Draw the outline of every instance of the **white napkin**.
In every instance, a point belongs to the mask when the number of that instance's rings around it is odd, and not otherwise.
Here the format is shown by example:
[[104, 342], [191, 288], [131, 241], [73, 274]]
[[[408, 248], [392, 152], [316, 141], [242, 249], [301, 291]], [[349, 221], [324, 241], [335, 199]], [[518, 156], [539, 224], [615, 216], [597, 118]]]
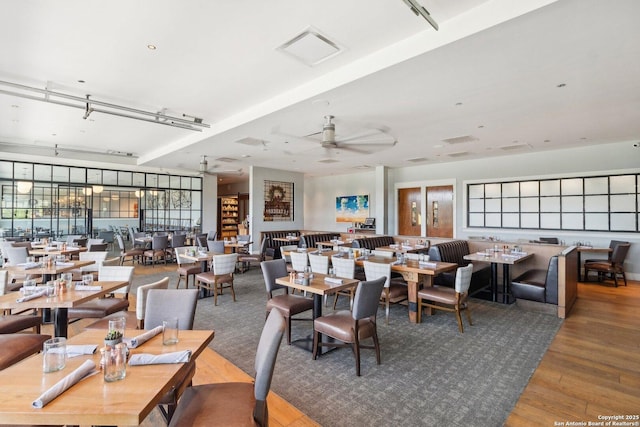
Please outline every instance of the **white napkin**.
[[342, 284], [343, 282], [344, 281], [340, 278], [325, 277], [324, 280], [326, 282], [334, 284]]
[[365, 257], [363, 256], [358, 256], [358, 257], [354, 259], [358, 260], [364, 260]]
[[394, 261], [390, 264], [393, 265], [401, 265], [402, 263], [401, 261], [397, 260], [395, 261]]
[[436, 268], [437, 266], [437, 264], [433, 262], [419, 262], [419, 266], [421, 267], [432, 268]]
[[337, 244], [344, 244], [344, 242], [340, 240], [338, 240], [332, 239], [331, 242]]
[[402, 249], [406, 249], [411, 250], [413, 249], [413, 247], [409, 245], [402, 245]]
[[21, 297], [16, 300], [18, 303], [28, 301], [46, 295], [47, 291], [48, 290], [44, 289], [35, 292], [27, 296], [25, 296]]
[[38, 409], [42, 408], [51, 401], [53, 400], [69, 388], [94, 371], [96, 366], [93, 360], [86, 360], [82, 365], [55, 384], [47, 390], [40, 396], [32, 402], [32, 406]]
[[25, 263], [27, 262], [23, 263], [18, 263], [17, 266], [22, 267], [26, 270], [27, 269], [39, 268], [42, 264], [39, 262], [31, 262]]
[[163, 326], [158, 326], [137, 336], [130, 339], [125, 339], [126, 342], [129, 348], [136, 348], [140, 346], [150, 339], [159, 334], [163, 331]]
[[68, 267], [76, 265], [72, 262], [64, 262], [56, 261], [56, 266], [63, 267]]
[[77, 291], [97, 291], [102, 290], [102, 287], [99, 285], [92, 285], [76, 284], [75, 289]]
[[66, 345], [67, 357], [70, 358], [79, 356], [84, 355], [89, 355], [94, 354], [97, 348], [97, 345], [91, 344], [85, 345]]
[[416, 244], [415, 247], [417, 249], [421, 249], [425, 247], [424, 245], [420, 244]]
[[141, 353], [132, 355], [129, 360], [129, 365], [133, 366], [138, 365], [161, 364], [184, 363], [189, 361], [191, 356], [191, 350], [184, 350], [176, 352], [166, 353], [157, 355]]

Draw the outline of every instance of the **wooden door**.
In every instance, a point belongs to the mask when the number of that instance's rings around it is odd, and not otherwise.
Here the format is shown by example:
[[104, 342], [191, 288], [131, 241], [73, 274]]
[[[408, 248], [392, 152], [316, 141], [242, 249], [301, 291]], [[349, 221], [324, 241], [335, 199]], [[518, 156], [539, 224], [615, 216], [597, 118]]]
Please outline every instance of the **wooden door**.
[[398, 196], [398, 235], [417, 236], [421, 235], [421, 188], [406, 188], [404, 189], [399, 189]]
[[427, 210], [427, 236], [432, 237], [453, 238], [453, 186], [435, 186], [426, 188]]

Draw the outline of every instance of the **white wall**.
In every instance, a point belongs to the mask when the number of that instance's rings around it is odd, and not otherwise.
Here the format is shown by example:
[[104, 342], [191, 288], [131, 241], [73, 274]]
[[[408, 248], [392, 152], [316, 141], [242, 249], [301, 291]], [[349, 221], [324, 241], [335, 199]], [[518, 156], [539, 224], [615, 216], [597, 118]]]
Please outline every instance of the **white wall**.
[[203, 175], [203, 190], [202, 192], [203, 196], [202, 205], [203, 217], [201, 218], [202, 232], [205, 233], [211, 230], [217, 230], [217, 225], [218, 221], [217, 214], [217, 201], [218, 193], [217, 176], [213, 175]]

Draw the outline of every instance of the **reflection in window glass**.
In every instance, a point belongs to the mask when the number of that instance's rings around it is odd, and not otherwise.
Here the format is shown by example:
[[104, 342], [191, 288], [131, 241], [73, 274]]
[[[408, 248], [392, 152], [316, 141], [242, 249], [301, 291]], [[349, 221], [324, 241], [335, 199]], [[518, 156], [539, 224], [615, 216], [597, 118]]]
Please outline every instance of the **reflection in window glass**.
[[132, 184], [132, 173], [127, 171], [119, 171], [118, 174], [118, 185], [125, 186], [131, 186]]
[[105, 185], [116, 186], [118, 183], [118, 172], [116, 171], [108, 170], [104, 170], [102, 175], [103, 179], [103, 184]]
[[70, 168], [70, 182], [75, 183], [85, 183], [86, 181], [86, 170], [83, 168]]
[[87, 172], [87, 182], [93, 184], [102, 184], [102, 172], [101, 170], [93, 169], [88, 169]]
[[145, 174], [143, 173], [135, 173], [135, 171], [132, 175], [132, 186], [137, 187], [144, 187], [145, 185]]

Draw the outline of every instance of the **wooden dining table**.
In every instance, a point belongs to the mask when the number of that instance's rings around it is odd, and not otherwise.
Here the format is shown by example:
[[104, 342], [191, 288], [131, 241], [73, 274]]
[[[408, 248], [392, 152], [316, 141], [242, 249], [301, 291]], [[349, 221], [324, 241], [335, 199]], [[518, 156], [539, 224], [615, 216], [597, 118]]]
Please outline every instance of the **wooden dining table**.
[[74, 255], [83, 252], [87, 251], [87, 247], [68, 247], [65, 249], [49, 249], [45, 248], [37, 249], [29, 249], [29, 255], [32, 256], [41, 257], [45, 256], [70, 255]]
[[[383, 263], [391, 263], [391, 271], [399, 273], [407, 283], [408, 287], [408, 309], [409, 321], [412, 323], [417, 323], [418, 299], [418, 290], [425, 286], [433, 286], [433, 277], [442, 273], [456, 270], [458, 266], [456, 263], [438, 262], [421, 263], [417, 260], [408, 260], [403, 264], [396, 264], [397, 257], [368, 256], [367, 261]], [[358, 257], [355, 263], [359, 266], [364, 266], [365, 257]], [[427, 315], [430, 315], [430, 309], [427, 309]]]
[[[178, 363], [132, 366], [127, 365], [125, 379], [113, 382], [105, 382], [101, 372], [81, 380], [42, 408], [36, 409], [32, 407], [32, 402], [57, 382], [90, 358], [99, 367], [100, 355], [98, 351], [92, 355], [68, 358], [64, 370], [43, 374], [41, 353], [0, 371], [0, 392], [3, 397], [0, 401], [0, 422], [5, 424], [64, 425], [139, 425], [157, 405], [165, 393], [169, 391], [174, 383], [185, 374], [188, 367], [185, 363]], [[181, 330], [178, 343], [171, 345], [162, 345], [162, 334], [157, 335], [139, 347], [129, 350], [131, 354], [143, 353], [158, 354], [187, 350], [191, 350], [191, 360], [195, 360], [214, 338], [214, 330]], [[67, 344], [95, 344], [101, 348], [106, 331], [97, 329], [85, 331], [69, 339]], [[125, 337], [133, 337], [144, 332], [139, 330], [125, 330]]]
[[[89, 291], [79, 291], [72, 287], [51, 297], [43, 296], [19, 303], [17, 299], [22, 296], [20, 292], [12, 292], [0, 296], [0, 311], [4, 310], [25, 309], [36, 309], [41, 310], [48, 309], [53, 310], [54, 333], [56, 337], [67, 337], [68, 333], [68, 309], [75, 307], [83, 303], [112, 292], [122, 287], [126, 286], [127, 282], [123, 281], [94, 281], [91, 286], [100, 286], [101, 290]], [[39, 290], [43, 287], [37, 287]]]

